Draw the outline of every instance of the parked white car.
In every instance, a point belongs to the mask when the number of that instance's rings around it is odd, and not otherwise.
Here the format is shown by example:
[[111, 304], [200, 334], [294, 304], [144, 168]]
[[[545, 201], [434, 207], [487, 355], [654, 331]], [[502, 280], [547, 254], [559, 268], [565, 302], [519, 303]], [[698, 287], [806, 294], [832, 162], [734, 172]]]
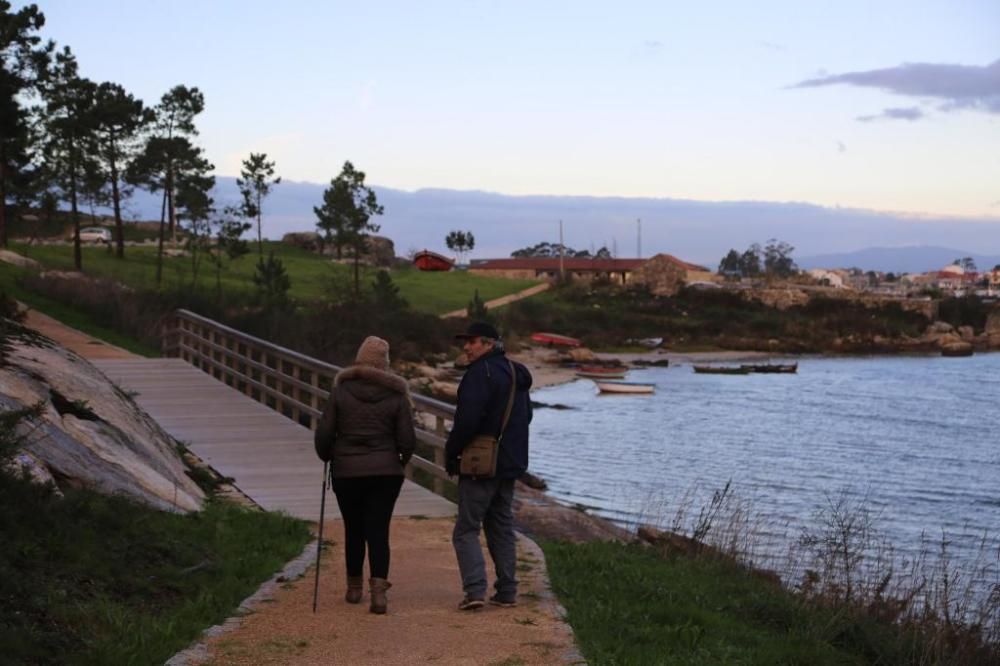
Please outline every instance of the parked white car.
[[111, 230], [103, 227], [85, 227], [80, 230], [80, 239], [81, 243], [110, 243], [112, 238]]

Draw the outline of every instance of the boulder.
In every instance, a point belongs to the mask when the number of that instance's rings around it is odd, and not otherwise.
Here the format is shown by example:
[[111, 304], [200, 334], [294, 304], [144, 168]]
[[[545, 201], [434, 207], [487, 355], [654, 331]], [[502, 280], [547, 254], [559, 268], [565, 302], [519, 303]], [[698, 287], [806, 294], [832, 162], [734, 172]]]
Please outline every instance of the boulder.
[[1000, 308], [995, 308], [988, 314], [984, 329], [987, 334], [1000, 333]]
[[22, 427], [29, 440], [21, 452], [29, 457], [20, 459], [39, 478], [55, 478], [61, 487], [87, 486], [104, 493], [120, 493], [159, 509], [182, 512], [200, 510], [205, 494], [187, 475], [177, 443], [136, 404], [134, 400], [83, 358], [34, 333], [21, 333], [13, 337], [6, 365], [0, 368], [0, 409], [13, 410], [40, 404], [43, 412], [35, 421]]
[[928, 326], [926, 333], [927, 336], [936, 335], [940, 335], [953, 333], [955, 329], [952, 325], [942, 321], [936, 321]]
[[0, 261], [20, 267], [32, 269], [40, 269], [43, 267], [37, 261], [21, 255], [15, 252], [3, 249], [0, 249]]
[[457, 395], [458, 385], [450, 382], [442, 382], [436, 381], [431, 383], [430, 388], [433, 395], [438, 398], [446, 401], [453, 402], [457, 401]]
[[957, 331], [959, 336], [963, 341], [970, 342], [975, 339], [975, 333], [973, 327], [969, 326], [960, 326]]
[[970, 356], [973, 352], [973, 347], [972, 343], [961, 341], [942, 344], [940, 348], [943, 356]]
[[571, 359], [576, 362], [588, 362], [592, 361], [596, 358], [594, 352], [588, 348], [584, 347], [580, 347], [569, 350], [568, 354]]
[[319, 252], [323, 246], [318, 232], [292, 232], [285, 234], [282, 238], [281, 242], [313, 252]]

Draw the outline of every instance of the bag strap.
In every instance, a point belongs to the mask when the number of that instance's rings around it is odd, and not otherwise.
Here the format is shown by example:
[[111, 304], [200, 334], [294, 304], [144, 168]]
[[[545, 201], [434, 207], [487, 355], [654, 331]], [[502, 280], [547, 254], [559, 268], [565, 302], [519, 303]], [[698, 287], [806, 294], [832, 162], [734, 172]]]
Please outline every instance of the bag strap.
[[508, 401], [506, 407], [499, 435], [497, 439], [498, 443], [501, 441], [512, 411], [512, 408], [515, 395], [516, 383], [516, 375], [514, 366], [510, 359], [507, 359], [511, 372], [511, 387]]

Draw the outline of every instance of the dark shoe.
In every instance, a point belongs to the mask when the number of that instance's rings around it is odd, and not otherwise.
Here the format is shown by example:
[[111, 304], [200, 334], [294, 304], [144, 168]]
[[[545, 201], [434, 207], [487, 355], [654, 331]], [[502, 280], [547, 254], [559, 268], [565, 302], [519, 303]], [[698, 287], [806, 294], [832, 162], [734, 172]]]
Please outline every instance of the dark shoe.
[[386, 592], [392, 585], [385, 579], [375, 578], [371, 578], [369, 582], [371, 599], [370, 604], [370, 612], [376, 614], [385, 614], [387, 611], [387, 597]]
[[496, 594], [489, 599], [489, 604], [505, 608], [511, 608], [517, 606], [516, 598], [512, 596], [509, 597]]
[[467, 596], [458, 604], [458, 609], [463, 611], [474, 610], [484, 607], [485, 603], [483, 599], [474, 597]]
[[359, 604], [363, 596], [363, 576], [347, 576], [347, 588], [345, 596], [346, 603]]

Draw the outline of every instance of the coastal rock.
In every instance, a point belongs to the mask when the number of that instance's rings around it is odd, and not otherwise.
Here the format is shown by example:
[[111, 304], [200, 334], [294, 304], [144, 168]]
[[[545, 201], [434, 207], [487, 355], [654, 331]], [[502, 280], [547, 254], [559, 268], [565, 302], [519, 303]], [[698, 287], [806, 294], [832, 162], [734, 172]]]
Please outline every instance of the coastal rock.
[[987, 334], [984, 334], [986, 345], [989, 349], [994, 350], [1000, 350], [1000, 330], [995, 332], [991, 332]]
[[542, 491], [531, 488], [523, 483], [519, 483], [514, 498], [513, 507], [516, 526], [535, 538], [566, 541], [572, 543], [583, 543], [593, 541], [629, 541], [631, 537], [627, 531], [602, 518], [593, 516], [582, 510], [562, 505], [558, 503]]
[[925, 334], [927, 336], [937, 336], [954, 333], [954, 327], [946, 322], [936, 321], [929, 325]]
[[23, 428], [29, 439], [23, 450], [32, 457], [37, 474], [48, 474], [63, 487], [88, 486], [105, 493], [121, 493], [159, 509], [184, 512], [200, 510], [205, 493], [188, 477], [175, 441], [139, 407], [130, 396], [112, 383], [86, 360], [40, 336], [15, 336], [6, 366], [0, 368], [0, 409], [12, 410], [40, 404], [43, 412], [38, 419]]
[[592, 361], [596, 358], [594, 352], [588, 348], [584, 347], [580, 347], [569, 350], [568, 354], [571, 359], [576, 362], [588, 362]]
[[448, 401], [453, 402], [457, 400], [457, 384], [449, 382], [442, 382], [436, 381], [431, 383], [430, 387], [431, 391], [435, 397]]
[[794, 306], [801, 306], [807, 304], [810, 299], [809, 294], [805, 291], [793, 288], [766, 288], [743, 292], [744, 298], [760, 301], [764, 305], [775, 308], [779, 310], [786, 310]]
[[943, 355], [950, 356], [965, 356], [973, 354], [973, 346], [970, 342], [959, 341], [957, 342], [951, 342], [941, 345], [940, 348]]
[[1000, 333], [1000, 308], [995, 308], [988, 314], [984, 328], [984, 332], [988, 334]]
[[938, 347], [943, 349], [946, 346], [956, 344], [962, 344], [964, 341], [959, 336], [954, 333], [948, 333], [943, 335], [931, 336], [929, 339], [936, 343]]
[[960, 326], [957, 331], [959, 336], [963, 341], [970, 342], [975, 339], [975, 334], [974, 330], [972, 326]]

